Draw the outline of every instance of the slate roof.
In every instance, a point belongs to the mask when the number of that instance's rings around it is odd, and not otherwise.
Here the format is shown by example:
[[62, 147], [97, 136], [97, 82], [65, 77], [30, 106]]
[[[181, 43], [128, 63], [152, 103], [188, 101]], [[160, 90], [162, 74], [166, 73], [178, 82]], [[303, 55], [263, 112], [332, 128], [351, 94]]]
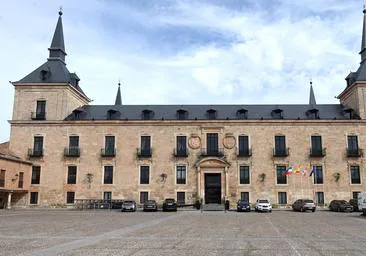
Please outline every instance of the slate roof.
[[9, 142], [5, 142], [0, 144], [0, 159], [3, 159], [15, 162], [17, 162], [25, 164], [32, 165], [32, 163], [23, 159], [15, 154], [9, 150]]
[[[307, 104], [302, 105], [86, 105], [79, 108], [66, 118], [66, 120], [106, 120], [110, 119], [123, 120], [143, 120], [143, 110], [150, 110], [153, 114], [151, 117], [152, 120], [178, 120], [177, 110], [185, 110], [187, 114], [187, 120], [208, 120], [208, 110], [216, 110], [216, 120], [224, 120], [228, 119], [233, 120], [239, 119], [258, 120], [262, 119], [269, 120], [282, 119], [287, 120], [308, 119], [315, 119], [309, 113], [310, 110], [315, 108], [318, 112], [319, 119], [329, 119], [327, 120], [339, 119], [346, 120], [351, 118], [349, 112], [344, 111], [345, 107], [340, 104], [318, 104], [312, 108]], [[282, 110], [282, 118], [279, 118], [273, 111], [276, 110]], [[238, 110], [243, 110], [244, 115], [240, 117], [238, 115]]]

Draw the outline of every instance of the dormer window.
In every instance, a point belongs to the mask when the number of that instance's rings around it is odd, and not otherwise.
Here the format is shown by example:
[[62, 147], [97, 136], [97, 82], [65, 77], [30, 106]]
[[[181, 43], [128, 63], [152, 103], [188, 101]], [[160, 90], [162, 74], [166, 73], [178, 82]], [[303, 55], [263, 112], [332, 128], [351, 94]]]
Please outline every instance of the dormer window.
[[178, 111], [177, 109], [177, 119], [182, 120], [183, 120], [187, 119], [188, 115], [188, 111], [187, 111], [183, 109], [179, 109]]
[[114, 109], [109, 109], [107, 112], [107, 119], [110, 120], [117, 119], [120, 112], [118, 110]]
[[344, 108], [345, 115], [346, 113], [349, 117], [349, 119], [356, 119], [357, 117], [356, 113], [355, 112], [352, 108], [346, 108], [345, 110]]
[[272, 110], [271, 114], [274, 119], [283, 119], [283, 110], [278, 108], [273, 110]]
[[154, 114], [155, 113], [151, 110], [146, 109], [142, 111], [142, 119], [145, 120], [149, 120], [153, 118]]
[[78, 120], [80, 120], [82, 116], [82, 114], [84, 111], [83, 109], [79, 108], [74, 110], [73, 109], [72, 115], [73, 113], [73, 119]]
[[248, 110], [242, 108], [242, 109], [237, 110], [236, 115], [238, 119], [247, 119], [248, 117]]
[[44, 81], [48, 79], [50, 77], [51, 73], [49, 70], [42, 69], [40, 72], [41, 80]]
[[207, 115], [207, 118], [210, 119], [216, 119], [217, 117], [217, 111], [214, 109], [210, 109], [206, 111]]
[[307, 115], [309, 119], [319, 119], [319, 110], [314, 108], [315, 109], [311, 109], [307, 111]]

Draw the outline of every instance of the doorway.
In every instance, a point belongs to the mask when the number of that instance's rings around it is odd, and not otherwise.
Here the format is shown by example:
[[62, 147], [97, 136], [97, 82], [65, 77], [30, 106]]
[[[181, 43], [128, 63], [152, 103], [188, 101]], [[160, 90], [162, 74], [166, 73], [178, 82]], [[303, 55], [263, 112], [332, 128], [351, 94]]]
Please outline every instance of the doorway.
[[205, 203], [208, 204], [210, 203], [221, 204], [221, 174], [211, 173], [206, 173], [205, 176]]

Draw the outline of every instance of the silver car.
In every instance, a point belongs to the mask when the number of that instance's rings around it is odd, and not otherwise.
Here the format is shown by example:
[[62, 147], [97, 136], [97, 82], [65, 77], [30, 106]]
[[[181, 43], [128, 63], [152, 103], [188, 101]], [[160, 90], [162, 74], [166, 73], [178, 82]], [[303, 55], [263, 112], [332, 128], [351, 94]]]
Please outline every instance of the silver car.
[[127, 200], [122, 203], [121, 211], [130, 211], [135, 212], [136, 210], [136, 202], [132, 200]]

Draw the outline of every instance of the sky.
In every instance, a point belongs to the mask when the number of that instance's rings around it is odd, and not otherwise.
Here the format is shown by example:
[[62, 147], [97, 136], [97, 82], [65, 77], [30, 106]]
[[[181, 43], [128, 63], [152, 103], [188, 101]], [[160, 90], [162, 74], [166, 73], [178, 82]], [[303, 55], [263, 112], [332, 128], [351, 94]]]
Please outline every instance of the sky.
[[0, 98], [2, 109], [0, 113], [0, 142], [8, 140], [10, 135], [10, 120], [12, 115], [14, 88], [8, 81], [18, 81], [45, 62], [56, 25], [60, 4], [63, 10], [63, 23], [67, 66], [70, 72], [76, 72], [80, 79], [80, 86], [95, 105], [114, 104], [119, 80], [121, 81], [122, 101], [125, 105], [136, 104], [307, 104], [309, 100], [309, 83], [312, 79], [317, 104], [336, 104], [340, 102], [334, 97], [341, 93], [346, 85], [344, 78], [352, 71], [356, 71], [359, 65], [362, 24], [362, 0], [203, 0], [199, 1], [177, 0], [97, 0], [82, 1], [64, 0], [59, 1], [17, 0], [10, 1], [0, 0], [1, 5], [0, 20]]

